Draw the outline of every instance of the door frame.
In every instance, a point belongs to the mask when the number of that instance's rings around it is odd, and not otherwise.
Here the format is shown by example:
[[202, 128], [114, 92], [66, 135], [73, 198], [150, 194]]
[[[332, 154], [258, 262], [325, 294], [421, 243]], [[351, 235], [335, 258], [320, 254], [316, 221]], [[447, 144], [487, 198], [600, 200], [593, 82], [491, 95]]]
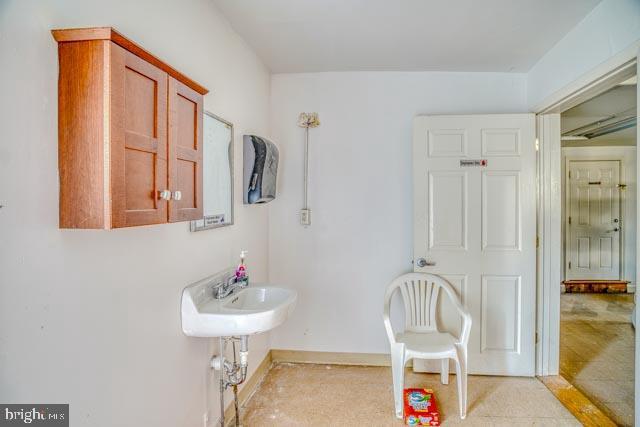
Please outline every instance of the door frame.
[[[634, 43], [624, 50], [551, 95], [532, 109], [537, 114], [538, 174], [538, 201], [537, 205], [538, 227], [538, 267], [537, 271], [538, 295], [536, 329], [536, 376], [557, 375], [559, 371], [560, 290], [561, 261], [562, 257], [561, 238], [561, 172], [560, 113], [609, 89], [635, 75], [640, 51], [640, 41]], [[640, 426], [640, 383], [636, 374], [635, 389], [635, 423]], [[635, 372], [640, 371], [640, 331], [636, 328], [635, 353]], [[640, 250], [636, 249], [636, 265], [640, 264]], [[636, 325], [640, 325], [640, 310], [636, 310]], [[640, 157], [636, 151], [636, 164], [640, 165]], [[637, 186], [636, 201], [640, 193], [640, 186]], [[640, 139], [640, 126], [637, 126], [638, 141]], [[640, 275], [640, 268], [636, 274], [636, 284]], [[640, 221], [636, 227], [640, 232]]]
[[[578, 161], [617, 161], [619, 165], [619, 175], [618, 179], [620, 184], [627, 184], [626, 176], [627, 172], [625, 162], [625, 158], [618, 154], [614, 155], [589, 154], [585, 153], [580, 155], [574, 154], [564, 156], [563, 169], [563, 184], [561, 188], [564, 194], [562, 201], [563, 212], [562, 225], [562, 262], [563, 268], [562, 279], [566, 281], [567, 271], [567, 245], [569, 233], [568, 224], [569, 210], [567, 207], [570, 201], [569, 182], [569, 166], [571, 162]], [[619, 191], [619, 210], [618, 217], [621, 230], [619, 237], [618, 248], [618, 255], [619, 259], [618, 266], [619, 272], [617, 280], [626, 280], [624, 269], [625, 265], [624, 258], [625, 252], [624, 247], [626, 228], [625, 229], [626, 207], [625, 191]], [[595, 148], [610, 148], [608, 147], [592, 147]], [[573, 148], [584, 148], [582, 147], [570, 147]]]

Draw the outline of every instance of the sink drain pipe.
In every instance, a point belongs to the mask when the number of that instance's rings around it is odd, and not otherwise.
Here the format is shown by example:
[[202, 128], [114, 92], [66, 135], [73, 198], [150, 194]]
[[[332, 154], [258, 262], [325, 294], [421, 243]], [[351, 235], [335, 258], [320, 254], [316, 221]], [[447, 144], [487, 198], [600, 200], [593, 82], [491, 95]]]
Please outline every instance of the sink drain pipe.
[[[219, 337], [219, 343], [220, 355], [212, 357], [211, 366], [214, 370], [220, 371], [220, 426], [225, 427], [225, 416], [224, 391], [230, 386], [232, 387], [234, 396], [235, 418], [235, 423], [236, 427], [240, 426], [239, 407], [237, 391], [237, 386], [245, 381], [247, 372], [248, 362], [248, 336], [243, 336], [239, 337]], [[232, 345], [233, 355], [233, 363], [225, 358], [225, 350], [229, 341]], [[237, 362], [236, 353], [236, 341], [240, 341], [240, 349], [238, 353], [239, 363]]]

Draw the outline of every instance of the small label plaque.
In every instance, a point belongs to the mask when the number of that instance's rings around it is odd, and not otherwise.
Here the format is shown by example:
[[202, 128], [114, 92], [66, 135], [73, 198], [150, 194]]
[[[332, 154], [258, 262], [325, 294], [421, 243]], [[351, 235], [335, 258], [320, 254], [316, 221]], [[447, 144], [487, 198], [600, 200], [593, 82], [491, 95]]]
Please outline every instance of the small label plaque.
[[216, 215], [204, 216], [204, 224], [205, 226], [209, 226], [219, 224], [223, 224], [225, 220], [224, 214], [220, 214]]
[[487, 165], [487, 160], [485, 159], [463, 159], [465, 160], [460, 160], [460, 167], [486, 167]]

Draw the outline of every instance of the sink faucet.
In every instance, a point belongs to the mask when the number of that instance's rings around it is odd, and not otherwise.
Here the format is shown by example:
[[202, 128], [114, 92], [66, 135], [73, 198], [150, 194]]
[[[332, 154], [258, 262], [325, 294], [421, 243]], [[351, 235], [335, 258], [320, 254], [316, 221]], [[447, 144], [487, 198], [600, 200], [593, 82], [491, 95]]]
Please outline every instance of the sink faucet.
[[240, 289], [247, 287], [249, 283], [248, 276], [241, 279], [236, 279], [235, 275], [230, 277], [225, 280], [218, 283], [213, 287], [213, 297], [216, 299], [221, 299], [225, 298]]

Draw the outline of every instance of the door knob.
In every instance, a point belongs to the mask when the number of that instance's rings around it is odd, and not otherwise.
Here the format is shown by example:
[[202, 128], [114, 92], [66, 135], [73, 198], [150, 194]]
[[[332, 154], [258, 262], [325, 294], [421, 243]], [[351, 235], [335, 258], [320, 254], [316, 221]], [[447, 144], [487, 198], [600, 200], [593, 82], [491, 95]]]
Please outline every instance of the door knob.
[[434, 266], [437, 264], [434, 262], [427, 261], [425, 258], [420, 258], [418, 259], [417, 260], [417, 266], [423, 268], [421, 267]]
[[158, 198], [162, 200], [167, 200], [167, 201], [171, 199], [171, 195], [172, 195], [171, 191], [167, 190], [163, 190], [158, 192]]
[[173, 194], [173, 200], [179, 201], [180, 199], [181, 201], [181, 191], [174, 191]]

